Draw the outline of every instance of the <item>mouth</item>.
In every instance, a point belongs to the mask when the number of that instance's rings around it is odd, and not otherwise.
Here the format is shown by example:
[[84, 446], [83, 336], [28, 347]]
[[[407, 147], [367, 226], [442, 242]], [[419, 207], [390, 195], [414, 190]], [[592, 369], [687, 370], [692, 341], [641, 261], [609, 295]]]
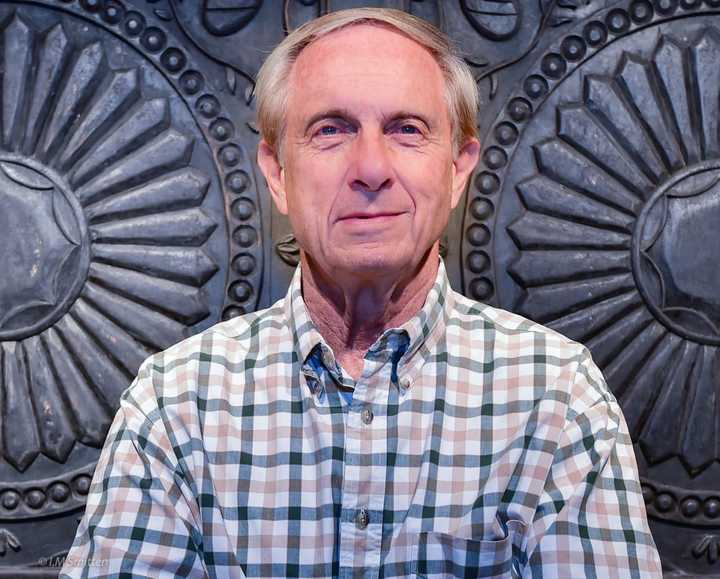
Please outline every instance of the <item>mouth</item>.
[[405, 212], [394, 212], [372, 213], [355, 212], [342, 217], [337, 221], [345, 221], [364, 222], [388, 220], [403, 214]]

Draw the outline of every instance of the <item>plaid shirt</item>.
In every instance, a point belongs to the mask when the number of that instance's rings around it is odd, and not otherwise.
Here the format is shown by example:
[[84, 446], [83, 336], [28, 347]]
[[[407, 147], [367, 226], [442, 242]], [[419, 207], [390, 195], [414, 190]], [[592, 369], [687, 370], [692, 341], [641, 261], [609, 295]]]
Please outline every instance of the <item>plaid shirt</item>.
[[436, 281], [421, 311], [401, 327], [385, 331], [367, 353], [361, 378], [356, 382], [342, 368], [312, 322], [302, 299], [299, 268], [285, 297], [270, 308], [225, 322], [148, 359], [124, 395], [97, 466], [84, 515], [61, 576], [236, 577], [610, 577], [661, 577], [660, 563], [647, 523], [631, 441], [617, 403], [585, 348], [522, 317], [469, 300], [451, 289], [441, 261]]

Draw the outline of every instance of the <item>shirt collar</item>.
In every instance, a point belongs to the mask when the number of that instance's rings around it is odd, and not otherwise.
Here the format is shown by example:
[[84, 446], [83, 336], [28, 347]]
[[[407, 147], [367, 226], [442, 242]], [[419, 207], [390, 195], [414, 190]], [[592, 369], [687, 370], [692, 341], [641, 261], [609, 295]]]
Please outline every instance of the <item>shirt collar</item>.
[[371, 348], [371, 352], [381, 343], [385, 337], [394, 332], [407, 332], [410, 340], [406, 351], [400, 359], [401, 366], [413, 358], [418, 350], [424, 345], [428, 345], [427, 342], [432, 335], [437, 335], [438, 331], [444, 331], [446, 315], [452, 307], [452, 294], [443, 259], [440, 259], [434, 284], [429, 291], [424, 304], [419, 312], [399, 327], [386, 330]]
[[312, 320], [306, 307], [302, 296], [301, 273], [301, 268], [299, 264], [295, 271], [286, 295], [284, 305], [286, 318], [289, 322], [289, 326], [292, 333], [296, 351], [300, 362], [304, 363], [317, 344], [326, 344]]
[[[452, 307], [452, 293], [443, 260], [440, 258], [436, 279], [427, 296], [424, 304], [420, 311], [400, 327], [386, 329], [369, 350], [368, 355], [381, 355], [383, 351], [395, 352], [399, 354], [397, 363], [393, 365], [401, 371], [403, 367], [408, 365], [418, 351], [428, 340], [432, 336], [436, 336], [444, 329], [446, 312]], [[336, 365], [332, 351], [320, 334], [310, 316], [302, 297], [301, 268], [299, 264], [295, 271], [284, 302], [286, 319], [288, 320], [299, 361], [304, 364], [318, 345], [322, 349], [324, 364], [329, 367]], [[406, 389], [408, 382], [404, 381], [400, 386], [402, 390]]]

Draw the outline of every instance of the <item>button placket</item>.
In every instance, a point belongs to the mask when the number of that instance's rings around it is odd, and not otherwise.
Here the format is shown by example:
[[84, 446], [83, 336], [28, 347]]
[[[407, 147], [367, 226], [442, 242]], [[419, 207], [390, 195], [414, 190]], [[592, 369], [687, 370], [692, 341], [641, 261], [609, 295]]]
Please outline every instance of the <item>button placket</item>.
[[[354, 381], [354, 395], [345, 417], [345, 465], [342, 496], [343, 506], [350, 511], [340, 526], [340, 553], [341, 577], [343, 568], [351, 568], [361, 554], [365, 564], [364, 577], [376, 577], [380, 567], [382, 544], [382, 525], [370, 514], [381, 512], [384, 506], [387, 475], [386, 464], [375, 464], [366, 458], [375, 454], [387, 454], [387, 441], [375, 429], [383, 429], [385, 398], [388, 394], [386, 364], [386, 356], [369, 357], [365, 360], [362, 377]], [[380, 423], [376, 424], [374, 410], [383, 413], [378, 415]]]

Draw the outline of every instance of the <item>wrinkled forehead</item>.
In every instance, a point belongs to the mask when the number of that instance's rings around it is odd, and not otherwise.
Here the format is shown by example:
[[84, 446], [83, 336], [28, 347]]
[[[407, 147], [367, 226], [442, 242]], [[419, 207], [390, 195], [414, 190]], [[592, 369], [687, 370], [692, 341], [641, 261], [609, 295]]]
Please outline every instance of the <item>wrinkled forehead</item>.
[[379, 109], [397, 106], [404, 109], [419, 108], [425, 113], [439, 116], [448, 115], [445, 93], [445, 81], [439, 65], [430, 51], [401, 32], [389, 26], [363, 23], [331, 32], [307, 46], [299, 55], [290, 72], [287, 116], [289, 120], [310, 110], [324, 107], [345, 108], [374, 105]]

